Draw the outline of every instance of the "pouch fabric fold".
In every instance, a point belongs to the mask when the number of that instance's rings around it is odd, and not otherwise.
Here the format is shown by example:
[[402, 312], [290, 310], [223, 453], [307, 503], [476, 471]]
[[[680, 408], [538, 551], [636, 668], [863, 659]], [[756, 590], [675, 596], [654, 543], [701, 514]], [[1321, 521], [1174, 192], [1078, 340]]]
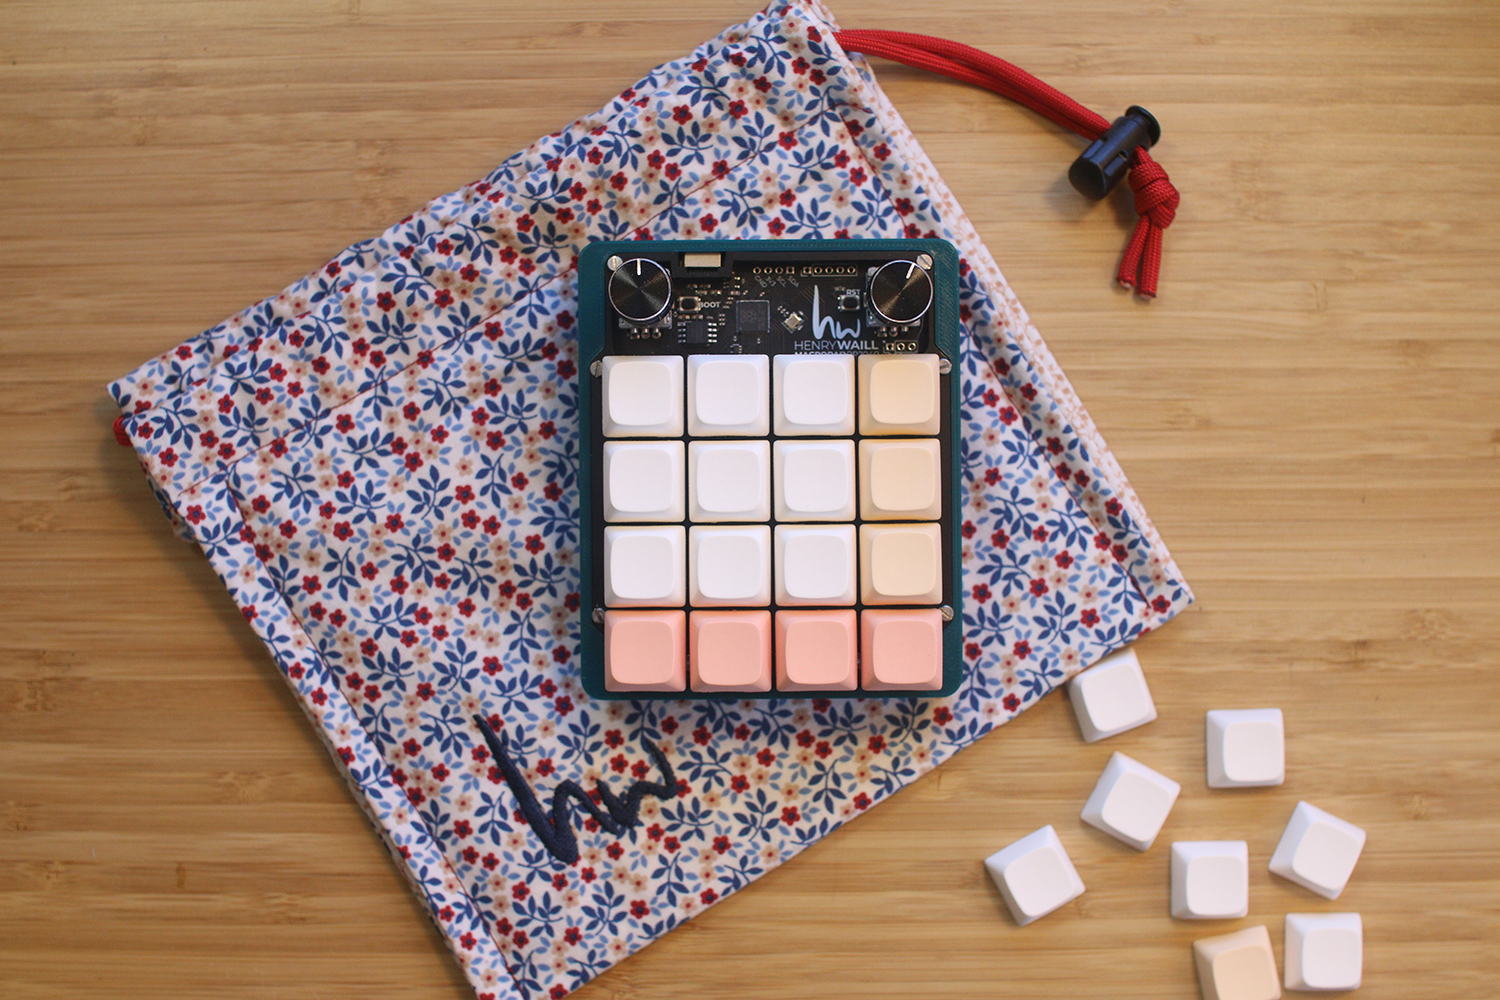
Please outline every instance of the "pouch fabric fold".
[[[559, 997], [837, 828], [1023, 710], [1076, 672], [1183, 610], [1192, 595], [1109, 450], [959, 206], [862, 61], [835, 46], [831, 16], [816, 2], [775, 6], [649, 74], [606, 106], [512, 156], [488, 175], [345, 251], [305, 278], [110, 385], [151, 486], [181, 531], [200, 545], [273, 658], [481, 997]], [[946, 237], [961, 253], [965, 685], [942, 700], [595, 703], [581, 690], [575, 663], [578, 632], [575, 255], [591, 239], [823, 237]], [[670, 769], [677, 794], [640, 797], [634, 825], [601, 823], [558, 788], [604, 803], [662, 775]], [[545, 814], [576, 829], [578, 860], [560, 862], [529, 820], [516, 784], [531, 791]], [[504, 762], [482, 735], [476, 715], [504, 738]]]

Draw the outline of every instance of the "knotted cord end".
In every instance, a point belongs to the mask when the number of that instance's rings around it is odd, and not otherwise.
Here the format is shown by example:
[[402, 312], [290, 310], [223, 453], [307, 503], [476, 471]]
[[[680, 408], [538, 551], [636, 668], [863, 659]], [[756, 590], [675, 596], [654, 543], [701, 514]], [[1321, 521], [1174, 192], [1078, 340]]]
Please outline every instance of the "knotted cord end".
[[1140, 296], [1150, 299], [1156, 297], [1159, 274], [1163, 232], [1173, 221], [1180, 202], [1180, 194], [1172, 184], [1165, 170], [1143, 149], [1137, 149], [1129, 180], [1134, 195], [1138, 221], [1122, 257], [1117, 279], [1122, 286], [1135, 289]]

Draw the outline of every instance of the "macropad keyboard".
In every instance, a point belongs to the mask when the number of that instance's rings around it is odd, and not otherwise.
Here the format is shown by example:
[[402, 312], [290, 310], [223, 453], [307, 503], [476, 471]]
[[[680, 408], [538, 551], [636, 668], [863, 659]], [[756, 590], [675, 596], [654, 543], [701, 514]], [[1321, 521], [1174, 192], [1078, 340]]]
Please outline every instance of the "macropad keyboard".
[[591, 245], [580, 257], [581, 436], [582, 668], [586, 689], [603, 698], [934, 695], [953, 691], [962, 677], [958, 574], [956, 253], [943, 241], [609, 243]]

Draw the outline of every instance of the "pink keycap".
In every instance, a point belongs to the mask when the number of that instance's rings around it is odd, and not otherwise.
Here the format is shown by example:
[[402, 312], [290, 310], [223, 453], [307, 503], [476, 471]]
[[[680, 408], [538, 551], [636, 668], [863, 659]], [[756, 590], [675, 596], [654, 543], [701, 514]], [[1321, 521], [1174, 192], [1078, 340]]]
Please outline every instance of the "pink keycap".
[[608, 610], [605, 614], [605, 643], [604, 660], [606, 689], [612, 691], [683, 691], [686, 686], [686, 614], [681, 610], [637, 611]]
[[861, 674], [863, 687], [868, 690], [933, 690], [943, 687], [942, 617], [937, 609], [916, 610], [864, 610], [861, 619]]
[[829, 610], [825, 611], [778, 611], [776, 615], [776, 682], [779, 691], [829, 690], [854, 690], [858, 682], [856, 613], [852, 610]]
[[693, 611], [689, 618], [690, 638], [689, 660], [692, 690], [700, 692], [739, 691], [770, 691], [772, 679], [772, 650], [771, 613], [767, 611]]

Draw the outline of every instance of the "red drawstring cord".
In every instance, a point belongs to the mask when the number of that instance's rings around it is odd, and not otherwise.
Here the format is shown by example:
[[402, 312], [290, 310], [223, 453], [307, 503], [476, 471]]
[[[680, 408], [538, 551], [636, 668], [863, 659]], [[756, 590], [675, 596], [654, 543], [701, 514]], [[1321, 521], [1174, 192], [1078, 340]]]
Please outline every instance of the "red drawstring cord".
[[[1015, 65], [971, 46], [941, 38], [905, 32], [874, 30], [847, 30], [834, 33], [834, 38], [845, 50], [878, 56], [981, 86], [1021, 104], [1090, 141], [1100, 138], [1111, 125], [1108, 121]], [[1121, 260], [1117, 281], [1125, 287], [1134, 287], [1143, 298], [1156, 297], [1163, 232], [1172, 222], [1181, 197], [1164, 171], [1141, 146], [1134, 151], [1130, 179], [1139, 219]]]

